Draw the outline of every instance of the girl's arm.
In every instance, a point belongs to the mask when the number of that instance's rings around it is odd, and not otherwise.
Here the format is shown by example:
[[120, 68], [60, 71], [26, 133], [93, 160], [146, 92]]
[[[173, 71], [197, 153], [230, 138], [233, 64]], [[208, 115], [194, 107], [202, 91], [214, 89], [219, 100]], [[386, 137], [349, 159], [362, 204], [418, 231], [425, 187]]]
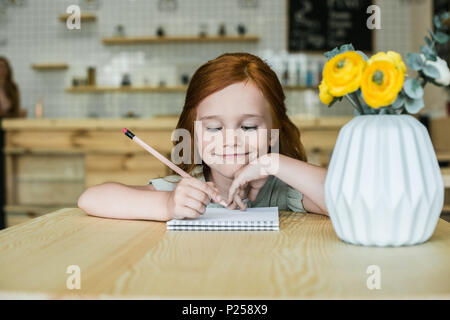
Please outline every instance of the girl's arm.
[[196, 218], [205, 212], [207, 206], [213, 198], [217, 202], [221, 201], [217, 188], [212, 184], [208, 182], [204, 182], [192, 177], [182, 178], [173, 191], [156, 191], [153, 185], [139, 186], [129, 186], [119, 183], [110, 182], [94, 186], [87, 189], [80, 197], [78, 201], [78, 206], [87, 213], [91, 215], [108, 218], [148, 220], [167, 221], [173, 219]]
[[[325, 202], [324, 191], [324, 186], [327, 169], [298, 160], [279, 154], [279, 163], [277, 167], [277, 170], [274, 175], [279, 179], [299, 191], [303, 194], [303, 205], [306, 211], [321, 214], [328, 215]], [[271, 159], [271, 161], [276, 161], [276, 157]]]
[[78, 200], [78, 207], [87, 213], [95, 216], [109, 218], [166, 221], [171, 219], [168, 214], [168, 200], [171, 192], [167, 191], [155, 191], [153, 185], [141, 186], [129, 186], [119, 183], [108, 182], [99, 185], [93, 186], [84, 191]]

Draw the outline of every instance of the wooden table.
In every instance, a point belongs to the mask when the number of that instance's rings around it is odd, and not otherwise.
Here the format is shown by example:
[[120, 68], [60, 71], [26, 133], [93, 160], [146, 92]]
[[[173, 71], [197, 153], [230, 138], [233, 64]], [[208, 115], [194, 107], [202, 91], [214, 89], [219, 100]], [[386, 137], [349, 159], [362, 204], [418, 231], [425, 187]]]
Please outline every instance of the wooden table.
[[[0, 232], [0, 298], [93, 298], [238, 299], [283, 299], [350, 298], [363, 299], [450, 298], [450, 224], [440, 219], [432, 238], [424, 244], [409, 247], [385, 248], [354, 246], [337, 239], [329, 217], [280, 211], [280, 231], [229, 232], [167, 231], [164, 222], [103, 219], [86, 215], [81, 209], [67, 208], [42, 216]], [[66, 273], [68, 265], [79, 265], [81, 272], [81, 289], [68, 290], [65, 282], [71, 275]], [[366, 283], [371, 274], [366, 273], [370, 265], [378, 265], [381, 272], [381, 289], [368, 289]]]

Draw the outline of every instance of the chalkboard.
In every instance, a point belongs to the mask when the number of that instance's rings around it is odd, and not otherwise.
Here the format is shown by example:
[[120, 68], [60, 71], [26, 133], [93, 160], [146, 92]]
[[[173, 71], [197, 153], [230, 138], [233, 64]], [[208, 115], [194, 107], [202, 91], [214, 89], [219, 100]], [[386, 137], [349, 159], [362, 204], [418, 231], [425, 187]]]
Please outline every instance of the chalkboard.
[[[434, 0], [433, 3], [433, 16], [442, 14], [444, 12], [450, 12], [450, 1], [448, 0]], [[437, 47], [437, 52], [438, 56], [445, 60], [446, 60], [447, 64], [450, 64], [450, 43], [448, 42], [445, 44], [438, 44]]]
[[436, 14], [440, 14], [444, 12], [448, 12], [450, 9], [450, 1], [448, 0], [434, 0], [433, 3], [433, 12], [436, 16]]
[[372, 30], [368, 29], [366, 23], [371, 14], [367, 14], [367, 8], [372, 4], [372, 0], [288, 0], [288, 52], [303, 51], [327, 51], [347, 43], [352, 43], [356, 49], [369, 52], [373, 52], [373, 35]]

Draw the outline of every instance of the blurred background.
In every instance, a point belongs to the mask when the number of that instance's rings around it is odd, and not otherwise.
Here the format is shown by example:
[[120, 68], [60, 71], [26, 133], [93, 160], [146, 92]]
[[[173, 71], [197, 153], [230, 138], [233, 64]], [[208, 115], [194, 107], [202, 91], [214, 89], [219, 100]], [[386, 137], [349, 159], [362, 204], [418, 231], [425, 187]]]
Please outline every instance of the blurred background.
[[[345, 100], [329, 109], [319, 101], [317, 88], [325, 61], [324, 52], [348, 42], [368, 55], [376, 52], [392, 50], [400, 53], [405, 61], [408, 52], [418, 52], [432, 24], [433, 14], [449, 11], [449, 0], [152, 0], [0, 0], [0, 57], [7, 58], [0, 65], [11, 70], [17, 89], [17, 112], [13, 115], [4, 114], [1, 137], [5, 174], [2, 180], [3, 226], [16, 224], [56, 208], [74, 206], [78, 197], [86, 187], [107, 181], [116, 181], [132, 184], [146, 184], [150, 178], [167, 174], [166, 168], [123, 138], [118, 130], [126, 125], [169, 157], [171, 149], [170, 136], [184, 103], [185, 91], [192, 75], [200, 65], [226, 52], [248, 52], [260, 56], [274, 69], [284, 87], [288, 113], [300, 128], [310, 163], [327, 166], [338, 131], [353, 115], [353, 108]], [[425, 107], [417, 117], [428, 127], [445, 176], [450, 158], [449, 89], [430, 86], [425, 89]], [[369, 14], [366, 9], [374, 3], [380, 7], [381, 29], [369, 30], [366, 24]], [[440, 55], [448, 60], [449, 51], [448, 46], [441, 48]], [[80, 13], [79, 25], [72, 14]], [[3, 105], [12, 104], [4, 99]]]

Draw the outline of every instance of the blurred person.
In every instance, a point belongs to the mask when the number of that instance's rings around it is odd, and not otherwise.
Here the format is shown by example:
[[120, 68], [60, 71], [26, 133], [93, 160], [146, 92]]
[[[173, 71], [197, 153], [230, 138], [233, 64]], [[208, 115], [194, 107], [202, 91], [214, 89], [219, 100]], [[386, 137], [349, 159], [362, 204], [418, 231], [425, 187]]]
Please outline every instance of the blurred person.
[[21, 116], [20, 107], [20, 101], [19, 90], [13, 78], [13, 72], [8, 61], [5, 57], [0, 57], [0, 118], [12, 118]]

